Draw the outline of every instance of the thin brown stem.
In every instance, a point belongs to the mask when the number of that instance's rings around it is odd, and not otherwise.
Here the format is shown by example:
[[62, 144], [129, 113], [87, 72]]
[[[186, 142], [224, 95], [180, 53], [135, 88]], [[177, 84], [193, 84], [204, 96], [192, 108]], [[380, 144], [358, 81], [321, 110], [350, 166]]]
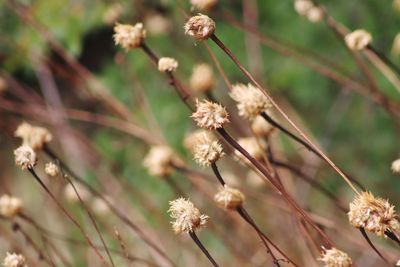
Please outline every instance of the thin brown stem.
[[387, 259], [382, 255], [372, 242], [369, 238], [364, 228], [359, 228], [360, 231], [362, 235], [369, 245], [383, 261], [389, 266], [391, 266], [391, 265]]
[[208, 251], [201, 242], [198, 238], [195, 232], [190, 231], [189, 234], [192, 239], [195, 243], [201, 250], [207, 258], [212, 264], [215, 267], [219, 267], [219, 266]]

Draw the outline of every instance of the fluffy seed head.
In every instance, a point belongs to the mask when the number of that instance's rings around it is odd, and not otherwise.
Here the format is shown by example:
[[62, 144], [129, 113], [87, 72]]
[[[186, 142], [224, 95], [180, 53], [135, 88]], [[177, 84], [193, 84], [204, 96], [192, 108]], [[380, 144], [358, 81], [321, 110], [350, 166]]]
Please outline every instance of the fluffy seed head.
[[370, 33], [362, 29], [358, 29], [350, 33], [345, 36], [345, 42], [348, 47], [352, 50], [356, 51], [358, 50], [362, 50], [368, 45], [372, 42], [372, 37]]
[[206, 130], [200, 129], [198, 129], [194, 131], [187, 134], [184, 139], [183, 142], [184, 147], [190, 152], [193, 153], [193, 149], [195, 145], [196, 145], [198, 141], [197, 141], [203, 134], [207, 134], [210, 135], [211, 138], [215, 139], [212, 133], [212, 132]]
[[31, 124], [24, 122], [22, 122], [17, 128], [15, 132], [14, 131], [14, 136], [22, 139], [24, 145], [26, 145], [30, 146], [33, 150], [38, 150], [42, 149], [44, 145], [52, 140], [52, 134], [45, 128], [31, 125]]
[[114, 27], [114, 32], [115, 32], [113, 36], [115, 44], [117, 45], [121, 45], [125, 50], [128, 50], [140, 47], [146, 37], [146, 31], [144, 28], [142, 23], [137, 23], [133, 26], [128, 24], [121, 24], [117, 23]]
[[60, 169], [59, 169], [58, 165], [52, 162], [49, 162], [45, 164], [45, 173], [50, 176], [52, 177], [56, 177], [60, 173]]
[[199, 127], [211, 130], [216, 130], [214, 129], [222, 128], [225, 123], [229, 122], [228, 114], [225, 108], [220, 104], [205, 100], [201, 101], [196, 100], [196, 111], [191, 116]]
[[211, 37], [212, 34], [214, 34], [216, 26], [214, 21], [209, 17], [205, 15], [201, 14], [196, 15], [198, 16], [193, 16], [188, 20], [184, 26], [185, 34], [186, 34], [193, 37], [197, 40], [202, 41], [202, 40], [206, 40]]
[[14, 150], [15, 162], [16, 165], [21, 167], [23, 171], [24, 170], [29, 168], [33, 168], [36, 165], [37, 159], [35, 151], [29, 146], [25, 145], [23, 145]]
[[192, 74], [190, 80], [190, 86], [193, 91], [203, 93], [210, 91], [213, 87], [215, 82], [214, 78], [213, 71], [210, 65], [203, 63], [194, 66]]
[[6, 267], [27, 267], [26, 262], [26, 260], [24, 256], [20, 254], [12, 253], [7, 252], [5, 259], [4, 257], [3, 266]]
[[[243, 147], [251, 156], [257, 160], [261, 160], [263, 159], [264, 151], [265, 150], [267, 145], [264, 141], [258, 140], [256, 138], [252, 137], [248, 137], [244, 138], [240, 138], [238, 141], [239, 145]], [[242, 160], [247, 161], [247, 160], [241, 153], [236, 150], [235, 149], [235, 154], [238, 158]]]
[[173, 58], [167, 57], [163, 57], [159, 59], [158, 64], [158, 70], [161, 72], [172, 72], [176, 70], [178, 66], [178, 62]]
[[240, 84], [233, 85], [232, 90], [230, 94], [231, 98], [237, 102], [237, 107], [240, 115], [246, 119], [253, 119], [262, 112], [267, 110], [272, 106], [270, 102], [266, 96], [256, 87], [249, 83], [247, 86], [239, 83]]
[[144, 159], [143, 164], [148, 170], [151, 175], [156, 176], [167, 176], [171, 174], [173, 170], [172, 165], [175, 164], [175, 165], [180, 164], [180, 160], [173, 152], [170, 148], [164, 145], [158, 145], [151, 148], [149, 152]]
[[245, 197], [243, 193], [237, 189], [230, 187], [229, 187], [225, 185], [223, 189], [217, 193], [214, 197], [214, 201], [222, 208], [229, 209], [235, 209], [243, 204]]
[[75, 186], [75, 188], [79, 195], [83, 202], [84, 201], [85, 202], [89, 200], [91, 196], [91, 194], [85, 186], [80, 183], [74, 183], [74, 188], [69, 182], [66, 186], [65, 186], [64, 191], [64, 196], [68, 202], [73, 203], [78, 203], [79, 201], [78, 195], [76, 193], [74, 189]]
[[392, 162], [391, 168], [394, 173], [400, 173], [400, 158]]
[[217, 0], [190, 0], [190, 2], [192, 5], [192, 6], [201, 11], [206, 11], [210, 10], [217, 4]]
[[214, 139], [212, 135], [206, 132], [203, 132], [202, 135], [198, 136], [196, 142], [193, 147], [194, 160], [200, 165], [205, 166], [209, 166], [214, 163], [221, 158], [224, 154], [221, 144], [216, 140]]
[[260, 115], [259, 115], [255, 117], [251, 124], [251, 128], [255, 135], [259, 136], [260, 137], [267, 137], [271, 134], [274, 129], [274, 127], [269, 123]]
[[12, 218], [18, 214], [21, 211], [22, 207], [22, 201], [18, 198], [7, 195], [4, 195], [0, 197], [0, 215], [7, 218]]
[[374, 233], [379, 236], [385, 236], [385, 231], [389, 230], [390, 231], [395, 232], [400, 229], [400, 225], [398, 221], [397, 216], [395, 212], [395, 207], [388, 202], [388, 201], [381, 198], [376, 198], [369, 192], [364, 192], [356, 196], [354, 200], [350, 204], [350, 211], [348, 212], [348, 216], [350, 224], [357, 228], [363, 228], [367, 231]]
[[176, 220], [172, 222], [172, 228], [176, 234], [193, 232], [205, 226], [209, 220], [209, 216], [201, 214], [199, 210], [195, 207], [193, 203], [183, 198], [179, 198], [169, 202], [170, 206], [169, 210], [170, 216]]
[[339, 250], [335, 248], [327, 249], [324, 248], [324, 250], [319, 260], [320, 261], [324, 263], [324, 267], [349, 267], [353, 266], [351, 258], [344, 252]]

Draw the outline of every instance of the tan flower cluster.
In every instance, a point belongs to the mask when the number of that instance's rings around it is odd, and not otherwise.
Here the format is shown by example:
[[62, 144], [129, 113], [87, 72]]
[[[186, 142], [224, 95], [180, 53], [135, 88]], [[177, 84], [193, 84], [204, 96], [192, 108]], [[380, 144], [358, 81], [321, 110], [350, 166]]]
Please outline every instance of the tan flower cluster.
[[[264, 141], [260, 140], [255, 139], [257, 138], [251, 137], [247, 137], [243, 138], [240, 138], [238, 141], [239, 145], [243, 147], [251, 156], [257, 160], [263, 160], [264, 151], [265, 151], [267, 145]], [[238, 158], [242, 160], [247, 161], [247, 160], [239, 151], [235, 150], [235, 154]]]
[[21, 167], [23, 171], [24, 170], [29, 168], [33, 168], [36, 165], [37, 159], [35, 151], [29, 146], [25, 145], [23, 145], [14, 150], [15, 162], [16, 165]]
[[224, 154], [221, 144], [209, 133], [204, 132], [199, 136], [197, 137], [196, 142], [193, 147], [194, 160], [200, 165], [205, 166], [209, 166], [219, 160]]
[[20, 254], [12, 253], [7, 252], [5, 259], [4, 257], [3, 266], [6, 267], [27, 267], [26, 262], [26, 260], [24, 256]]
[[52, 162], [49, 162], [45, 164], [45, 173], [50, 176], [52, 177], [56, 177], [60, 173], [60, 169], [59, 169], [58, 165]]
[[196, 15], [198, 16], [193, 16], [188, 20], [184, 26], [185, 34], [186, 34], [193, 37], [197, 40], [202, 41], [202, 40], [206, 40], [211, 37], [214, 33], [216, 28], [215, 22], [209, 17], [205, 15], [201, 14]]
[[0, 197], [0, 215], [7, 218], [12, 218], [18, 214], [22, 209], [22, 203], [21, 199], [7, 195], [4, 195]]
[[210, 65], [203, 63], [194, 66], [190, 80], [190, 86], [193, 91], [201, 93], [205, 93], [211, 90], [214, 86], [215, 81], [214, 78], [213, 71]]
[[143, 164], [148, 170], [151, 175], [156, 176], [167, 176], [171, 174], [173, 170], [173, 165], [179, 165], [181, 161], [175, 153], [168, 147], [164, 145], [158, 145], [151, 148], [149, 152], [144, 159]]
[[29, 145], [32, 149], [37, 150], [38, 150], [42, 149], [44, 145], [52, 140], [52, 136], [50, 132], [45, 128], [31, 125], [31, 124], [24, 122], [22, 122], [17, 128], [15, 132], [14, 131], [14, 136], [22, 139], [24, 145]]
[[242, 205], [245, 199], [245, 197], [243, 193], [237, 189], [230, 187], [229, 187], [225, 185], [223, 189], [220, 191], [214, 196], [214, 200], [217, 204], [219, 206], [225, 209], [229, 209], [233, 210]]
[[294, 5], [294, 7], [297, 13], [301, 16], [307, 17], [309, 21], [314, 23], [318, 22], [322, 20], [324, 16], [323, 10], [319, 7], [313, 4], [313, 2], [309, 0], [295, 0]]
[[231, 98], [237, 102], [237, 107], [240, 115], [246, 119], [252, 120], [262, 112], [267, 110], [272, 107], [272, 106], [266, 95], [262, 94], [264, 93], [256, 87], [249, 83], [247, 86], [239, 83], [232, 86], [232, 90], [230, 94]]
[[115, 32], [113, 36], [115, 44], [117, 45], [121, 45], [125, 50], [128, 50], [140, 47], [144, 41], [146, 37], [146, 31], [144, 28], [142, 23], [137, 23], [133, 26], [128, 24], [121, 24], [117, 23], [114, 27], [114, 32]]
[[367, 231], [374, 233], [379, 236], [385, 236], [385, 231], [389, 230], [393, 232], [397, 232], [400, 228], [400, 225], [395, 211], [395, 207], [388, 202], [388, 201], [381, 198], [376, 198], [369, 192], [364, 192], [356, 196], [354, 200], [350, 204], [350, 211], [348, 212], [348, 216], [350, 224], [357, 228], [363, 228]]
[[208, 223], [209, 219], [208, 215], [201, 214], [199, 210], [195, 207], [193, 203], [183, 198], [179, 198], [169, 202], [170, 206], [169, 210], [170, 216], [176, 220], [172, 222], [172, 228], [176, 234], [193, 232], [203, 227]]
[[[198, 129], [185, 135], [185, 137], [183, 141], [183, 145], [189, 152], [193, 153], [193, 149], [196, 144], [197, 144], [197, 140], [204, 134], [213, 135], [213, 133], [209, 131], [201, 129]], [[213, 139], [215, 138], [213, 137], [212, 137]]]
[[255, 135], [259, 137], [267, 137], [273, 132], [274, 128], [271, 124], [266, 121], [261, 115], [259, 115], [255, 117], [251, 124], [251, 128]]
[[176, 70], [179, 64], [178, 63], [174, 58], [168, 57], [163, 57], [159, 59], [158, 64], [158, 70], [161, 72], [172, 72]]
[[324, 263], [324, 267], [349, 267], [353, 266], [351, 258], [344, 252], [339, 250], [335, 248], [327, 249], [324, 248], [324, 252], [323, 250], [322, 255], [319, 259], [319, 260]]
[[348, 47], [352, 50], [357, 51], [365, 49], [372, 41], [372, 37], [370, 33], [362, 29], [358, 29], [350, 33], [345, 36], [345, 42]]
[[400, 173], [400, 158], [392, 162], [391, 167], [392, 171], [395, 173]]
[[220, 128], [222, 128], [224, 124], [229, 122], [228, 114], [225, 108], [220, 104], [205, 100], [201, 101], [201, 102], [197, 100], [196, 105], [196, 111], [191, 116], [200, 128], [204, 128], [210, 130], [214, 130]]
[[192, 6], [201, 11], [206, 11], [210, 10], [217, 4], [217, 0], [190, 0], [190, 2], [192, 5]]

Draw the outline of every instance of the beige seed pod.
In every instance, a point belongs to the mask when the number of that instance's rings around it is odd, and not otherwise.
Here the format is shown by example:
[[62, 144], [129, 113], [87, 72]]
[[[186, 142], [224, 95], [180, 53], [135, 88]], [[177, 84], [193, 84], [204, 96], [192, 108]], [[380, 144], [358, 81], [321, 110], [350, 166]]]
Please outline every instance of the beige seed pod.
[[45, 173], [50, 176], [52, 177], [56, 177], [60, 173], [60, 169], [59, 169], [58, 165], [52, 162], [49, 162], [45, 164]]
[[152, 146], [149, 152], [144, 159], [143, 164], [148, 170], [150, 175], [157, 176], [167, 176], [171, 174], [173, 170], [173, 165], [180, 165], [181, 161], [175, 153], [168, 147], [164, 145]]
[[168, 213], [170, 213], [170, 216], [176, 220], [172, 222], [172, 228], [176, 234], [194, 232], [202, 228], [208, 223], [209, 219], [208, 215], [201, 214], [199, 210], [195, 207], [193, 203], [183, 198], [179, 198], [169, 202], [170, 206]]
[[201, 14], [196, 15], [198, 16], [193, 16], [188, 20], [184, 26], [185, 34], [186, 34], [193, 37], [197, 40], [202, 41], [202, 40], [206, 40], [211, 37], [214, 33], [216, 28], [215, 22], [209, 17], [205, 15]]
[[324, 248], [324, 252], [323, 250], [321, 257], [318, 260], [324, 263], [324, 267], [349, 267], [353, 266], [351, 258], [346, 253], [335, 248], [327, 249]]
[[190, 2], [194, 8], [195, 8], [201, 11], [208, 11], [212, 9], [217, 3], [217, 0], [190, 0]]
[[208, 134], [207, 132], [203, 132], [202, 135], [198, 136], [196, 142], [193, 147], [194, 160], [201, 166], [209, 166], [219, 160], [224, 154], [221, 144], [216, 140], [214, 139], [212, 135]]
[[26, 262], [26, 260], [24, 256], [20, 254], [12, 253], [7, 252], [6, 256], [3, 261], [3, 266], [6, 267], [27, 267]]
[[230, 187], [229, 187], [225, 185], [223, 189], [217, 193], [214, 197], [214, 200], [220, 208], [228, 209], [232, 210], [237, 208], [242, 205], [245, 199], [245, 197], [243, 193], [237, 189]]
[[34, 126], [26, 122], [22, 122], [17, 128], [15, 132], [14, 131], [14, 136], [22, 139], [24, 145], [28, 145], [29, 146], [34, 150], [36, 151], [42, 149], [45, 144], [50, 142], [52, 140], [52, 136], [50, 132], [45, 128], [36, 126]]
[[220, 128], [222, 128], [224, 124], [229, 122], [228, 114], [225, 108], [220, 104], [205, 100], [201, 101], [196, 100], [196, 111], [191, 116], [199, 127], [210, 130], [214, 130]]
[[345, 36], [345, 42], [346, 44], [350, 49], [355, 51], [362, 50], [368, 46], [372, 41], [372, 37], [370, 33], [362, 29], [358, 29], [350, 33]]
[[0, 197], [0, 215], [7, 218], [12, 218], [16, 216], [22, 209], [22, 203], [21, 199], [5, 194]]
[[32, 168], [36, 165], [37, 159], [35, 151], [29, 146], [25, 145], [21, 146], [15, 150], [14, 149], [15, 163], [16, 165], [21, 167], [23, 171], [24, 170], [30, 168]]
[[205, 93], [208, 92], [213, 89], [215, 81], [214, 78], [213, 71], [210, 65], [203, 63], [194, 66], [190, 80], [190, 86], [193, 91], [201, 93]]
[[394, 173], [400, 173], [400, 158], [392, 162], [391, 168]]
[[262, 112], [267, 110], [273, 106], [268, 99], [266, 95], [265, 95], [256, 87], [249, 83], [247, 86], [239, 83], [232, 86], [232, 90], [230, 94], [231, 98], [237, 102], [237, 107], [240, 115], [246, 119], [252, 120]]
[[[243, 138], [240, 138], [238, 141], [239, 145], [243, 147], [251, 156], [257, 160], [263, 160], [263, 158], [264, 152], [267, 146], [265, 142], [261, 140], [257, 140], [256, 138], [252, 137], [247, 137]], [[247, 158], [244, 157], [239, 151], [235, 150], [235, 155], [240, 159], [247, 162]]]
[[159, 59], [158, 64], [158, 70], [161, 72], [172, 72], [176, 70], [178, 66], [178, 62], [173, 58], [167, 57], [163, 57]]
[[251, 128], [255, 135], [259, 137], [267, 137], [273, 132], [274, 128], [271, 124], [266, 121], [261, 115], [259, 115], [255, 117], [251, 124]]
[[361, 194], [356, 196], [354, 200], [350, 204], [350, 210], [348, 214], [349, 221], [351, 225], [357, 228], [363, 228], [367, 231], [374, 233], [379, 236], [385, 236], [385, 231], [390, 230], [388, 231], [396, 232], [399, 230], [400, 226], [395, 210], [395, 207], [388, 202], [388, 201], [381, 198], [376, 198], [369, 192], [362, 192]]
[[146, 31], [144, 28], [142, 23], [137, 23], [133, 26], [128, 24], [121, 24], [117, 23], [114, 27], [114, 32], [115, 32], [113, 36], [115, 44], [117, 45], [121, 45], [125, 50], [128, 50], [140, 47], [144, 41], [146, 37]]

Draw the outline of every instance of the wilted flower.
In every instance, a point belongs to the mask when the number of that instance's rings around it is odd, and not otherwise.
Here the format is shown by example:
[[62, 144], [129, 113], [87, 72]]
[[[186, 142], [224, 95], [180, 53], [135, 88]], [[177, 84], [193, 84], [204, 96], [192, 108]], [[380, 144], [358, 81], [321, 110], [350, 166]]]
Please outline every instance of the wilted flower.
[[394, 232], [398, 231], [400, 227], [395, 211], [395, 207], [388, 202], [388, 201], [381, 198], [375, 198], [370, 192], [364, 192], [356, 196], [354, 200], [350, 204], [350, 210], [348, 214], [350, 224], [357, 228], [363, 228], [368, 231], [374, 233], [379, 236], [385, 236], [385, 231], [389, 231]]
[[117, 23], [114, 27], [114, 36], [113, 34], [114, 41], [116, 45], [120, 45], [126, 50], [137, 48], [141, 46], [144, 41], [146, 37], [146, 31], [144, 28], [142, 23], [137, 23], [133, 26], [128, 24], [121, 24]]
[[52, 136], [50, 132], [45, 128], [31, 125], [31, 124], [24, 122], [22, 122], [17, 128], [15, 132], [14, 131], [14, 136], [22, 139], [24, 145], [28, 145], [29, 146], [34, 150], [38, 150], [42, 149], [44, 145], [52, 140]]
[[190, 3], [197, 9], [201, 11], [206, 11], [210, 10], [216, 5], [217, 1], [218, 0], [190, 0]]
[[[72, 203], [76, 203], [80, 201], [79, 200], [78, 196], [75, 191], [76, 188], [77, 193], [78, 191], [79, 196], [83, 202], [85, 202], [89, 200], [91, 196], [91, 194], [88, 190], [83, 184], [79, 183], [73, 183], [74, 187], [69, 183], [65, 186], [64, 191], [64, 195], [67, 201]], [[74, 188], [75, 186], [75, 190]]]
[[56, 164], [52, 162], [49, 162], [45, 164], [45, 173], [50, 176], [52, 177], [56, 177], [60, 172], [60, 170], [57, 164]]
[[204, 64], [199, 64], [194, 66], [192, 74], [190, 80], [190, 86], [193, 91], [203, 93], [210, 91], [213, 87], [215, 82], [213, 74], [213, 71], [210, 65], [203, 63]]
[[162, 72], [172, 72], [176, 70], [178, 66], [178, 62], [173, 58], [167, 57], [163, 57], [159, 59], [158, 64], [158, 70]]
[[22, 207], [22, 203], [21, 199], [11, 196], [8, 195], [4, 195], [0, 197], [0, 215], [7, 218], [12, 218], [18, 214], [21, 211]]
[[243, 204], [245, 197], [243, 193], [237, 189], [230, 187], [229, 187], [225, 185], [223, 189], [217, 193], [214, 197], [215, 202], [221, 207], [227, 209], [235, 209]]
[[[239, 145], [243, 147], [251, 156], [257, 160], [263, 160], [264, 151], [267, 145], [264, 141], [260, 140], [255, 139], [257, 138], [251, 137], [247, 137], [245, 138], [240, 138], [238, 141]], [[247, 160], [239, 151], [235, 150], [235, 155], [239, 158], [246, 161]]]
[[164, 145], [159, 145], [157, 146], [153, 146], [145, 158], [143, 164], [148, 170], [151, 175], [158, 176], [166, 176], [171, 174], [173, 170], [173, 165], [180, 165], [180, 160], [176, 154], [168, 147]]
[[3, 264], [4, 267], [27, 267], [26, 262], [26, 260], [24, 256], [20, 254], [6, 252], [8, 253], [4, 259]]
[[348, 47], [352, 50], [362, 50], [370, 44], [372, 40], [372, 37], [370, 33], [362, 29], [358, 29], [350, 33], [345, 36], [345, 42]]
[[392, 162], [391, 168], [394, 173], [400, 173], [400, 158]]
[[261, 115], [259, 115], [255, 117], [251, 124], [251, 128], [255, 135], [259, 136], [260, 137], [267, 137], [273, 132], [274, 128], [271, 124], [264, 119]]
[[228, 114], [225, 108], [219, 104], [210, 101], [204, 100], [202, 101], [196, 101], [196, 112], [193, 113], [191, 117], [193, 118], [199, 127], [211, 130], [216, 130], [214, 129], [222, 128], [225, 123], [229, 122]]
[[324, 248], [324, 250], [319, 260], [324, 263], [324, 267], [351, 267], [352, 265], [352, 261], [351, 259], [346, 253], [335, 248], [327, 249]]
[[205, 226], [209, 220], [209, 216], [201, 214], [199, 210], [195, 207], [193, 203], [183, 198], [179, 198], [169, 202], [170, 206], [168, 211], [171, 217], [176, 220], [172, 223], [172, 228], [176, 234], [193, 232]]
[[194, 144], [193, 148], [194, 160], [200, 165], [205, 166], [209, 166], [214, 163], [218, 160], [224, 155], [223, 150], [221, 145], [218, 141], [213, 138], [213, 136], [206, 132], [203, 132], [203, 134], [197, 137], [196, 143]]
[[247, 119], [254, 119], [258, 115], [263, 112], [272, 107], [272, 106], [266, 95], [265, 95], [256, 87], [249, 83], [247, 86], [239, 83], [240, 84], [233, 85], [232, 90], [230, 94], [231, 98], [237, 102], [237, 106], [239, 113], [239, 115]]
[[36, 165], [37, 159], [35, 151], [29, 146], [25, 145], [21, 146], [15, 150], [14, 149], [15, 163], [16, 165], [21, 167], [23, 171], [24, 170], [30, 168], [32, 168]]
[[188, 20], [184, 26], [185, 34], [186, 34], [193, 37], [197, 40], [206, 40], [209, 38], [214, 34], [216, 26], [214, 21], [209, 17], [205, 15], [201, 14], [196, 15], [198, 16], [193, 16]]

